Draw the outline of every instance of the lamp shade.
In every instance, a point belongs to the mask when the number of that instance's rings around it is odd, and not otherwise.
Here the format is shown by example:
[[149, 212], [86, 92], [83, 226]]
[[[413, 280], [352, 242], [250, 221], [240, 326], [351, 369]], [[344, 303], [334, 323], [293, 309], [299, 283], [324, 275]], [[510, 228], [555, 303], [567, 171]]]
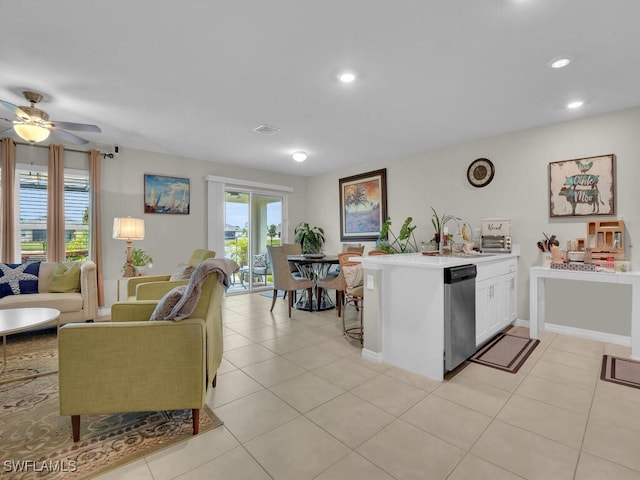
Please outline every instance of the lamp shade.
[[113, 232], [113, 239], [130, 240], [143, 240], [145, 233], [144, 220], [130, 217], [114, 217]]
[[44, 127], [37, 125], [16, 123], [13, 127], [16, 133], [23, 139], [29, 142], [33, 143], [40, 142], [48, 138], [50, 130]]

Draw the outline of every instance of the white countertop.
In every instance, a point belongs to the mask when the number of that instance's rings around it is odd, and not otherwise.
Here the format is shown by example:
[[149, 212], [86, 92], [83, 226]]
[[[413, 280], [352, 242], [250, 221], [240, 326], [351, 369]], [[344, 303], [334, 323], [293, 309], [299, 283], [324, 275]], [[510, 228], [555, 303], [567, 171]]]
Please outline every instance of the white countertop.
[[519, 253], [519, 249], [515, 249], [509, 254], [482, 254], [476, 256], [472, 255], [461, 257], [453, 256], [423, 255], [419, 253], [396, 254], [355, 257], [351, 257], [351, 260], [361, 262], [364, 268], [379, 268], [385, 266], [406, 266], [418, 268], [443, 269], [454, 266], [470, 264], [478, 264], [518, 257]]

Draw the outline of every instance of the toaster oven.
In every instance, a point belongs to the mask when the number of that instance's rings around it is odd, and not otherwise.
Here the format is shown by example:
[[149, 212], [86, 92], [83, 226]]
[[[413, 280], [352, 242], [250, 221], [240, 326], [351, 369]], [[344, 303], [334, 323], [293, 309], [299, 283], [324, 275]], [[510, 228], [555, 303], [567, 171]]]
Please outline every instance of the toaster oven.
[[484, 253], [510, 253], [512, 249], [512, 240], [510, 235], [483, 235], [481, 238], [481, 251]]

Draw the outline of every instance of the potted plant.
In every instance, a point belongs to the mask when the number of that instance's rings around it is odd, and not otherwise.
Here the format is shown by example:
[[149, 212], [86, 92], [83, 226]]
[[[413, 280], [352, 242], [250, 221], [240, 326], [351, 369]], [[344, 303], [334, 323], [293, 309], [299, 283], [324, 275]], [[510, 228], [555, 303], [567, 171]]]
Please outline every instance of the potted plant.
[[[434, 229], [434, 236], [431, 242], [435, 243], [437, 248], [442, 240], [444, 240], [443, 236], [445, 224], [452, 220], [456, 221], [461, 228], [461, 233], [463, 241], [467, 241], [472, 240], [470, 236], [471, 232], [470, 228], [467, 222], [456, 216], [447, 214], [442, 214], [440, 217], [432, 206], [431, 209], [433, 213], [431, 221]], [[448, 240], [450, 241], [453, 235], [449, 234]]]
[[321, 227], [313, 226], [313, 227], [308, 223], [302, 222], [294, 228], [295, 242], [301, 244], [303, 254], [320, 254], [325, 240], [324, 231]]
[[413, 217], [407, 217], [400, 230], [399, 234], [396, 236], [391, 230], [391, 218], [389, 217], [383, 224], [376, 243], [376, 247], [389, 253], [403, 253], [416, 252], [418, 249], [413, 231], [416, 229], [416, 225], [412, 225]]
[[[136, 275], [144, 275], [144, 267], [152, 268], [153, 264], [153, 258], [142, 249], [138, 248], [133, 248], [131, 252], [132, 264], [136, 272]], [[126, 264], [122, 267], [126, 269]]]

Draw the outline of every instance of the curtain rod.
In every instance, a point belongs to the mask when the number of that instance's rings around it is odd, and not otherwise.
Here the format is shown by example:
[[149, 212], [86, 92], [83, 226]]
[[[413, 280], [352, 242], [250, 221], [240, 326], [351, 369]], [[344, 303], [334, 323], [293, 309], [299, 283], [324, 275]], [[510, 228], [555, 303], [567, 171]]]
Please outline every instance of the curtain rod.
[[[44, 145], [34, 144], [22, 142], [18, 142], [14, 141], [16, 145], [28, 146], [33, 147], [49, 149], [49, 145]], [[63, 146], [64, 150], [67, 151], [79, 153], [87, 153], [88, 155], [89, 151], [87, 150], [79, 150], [75, 149], [67, 148]]]

